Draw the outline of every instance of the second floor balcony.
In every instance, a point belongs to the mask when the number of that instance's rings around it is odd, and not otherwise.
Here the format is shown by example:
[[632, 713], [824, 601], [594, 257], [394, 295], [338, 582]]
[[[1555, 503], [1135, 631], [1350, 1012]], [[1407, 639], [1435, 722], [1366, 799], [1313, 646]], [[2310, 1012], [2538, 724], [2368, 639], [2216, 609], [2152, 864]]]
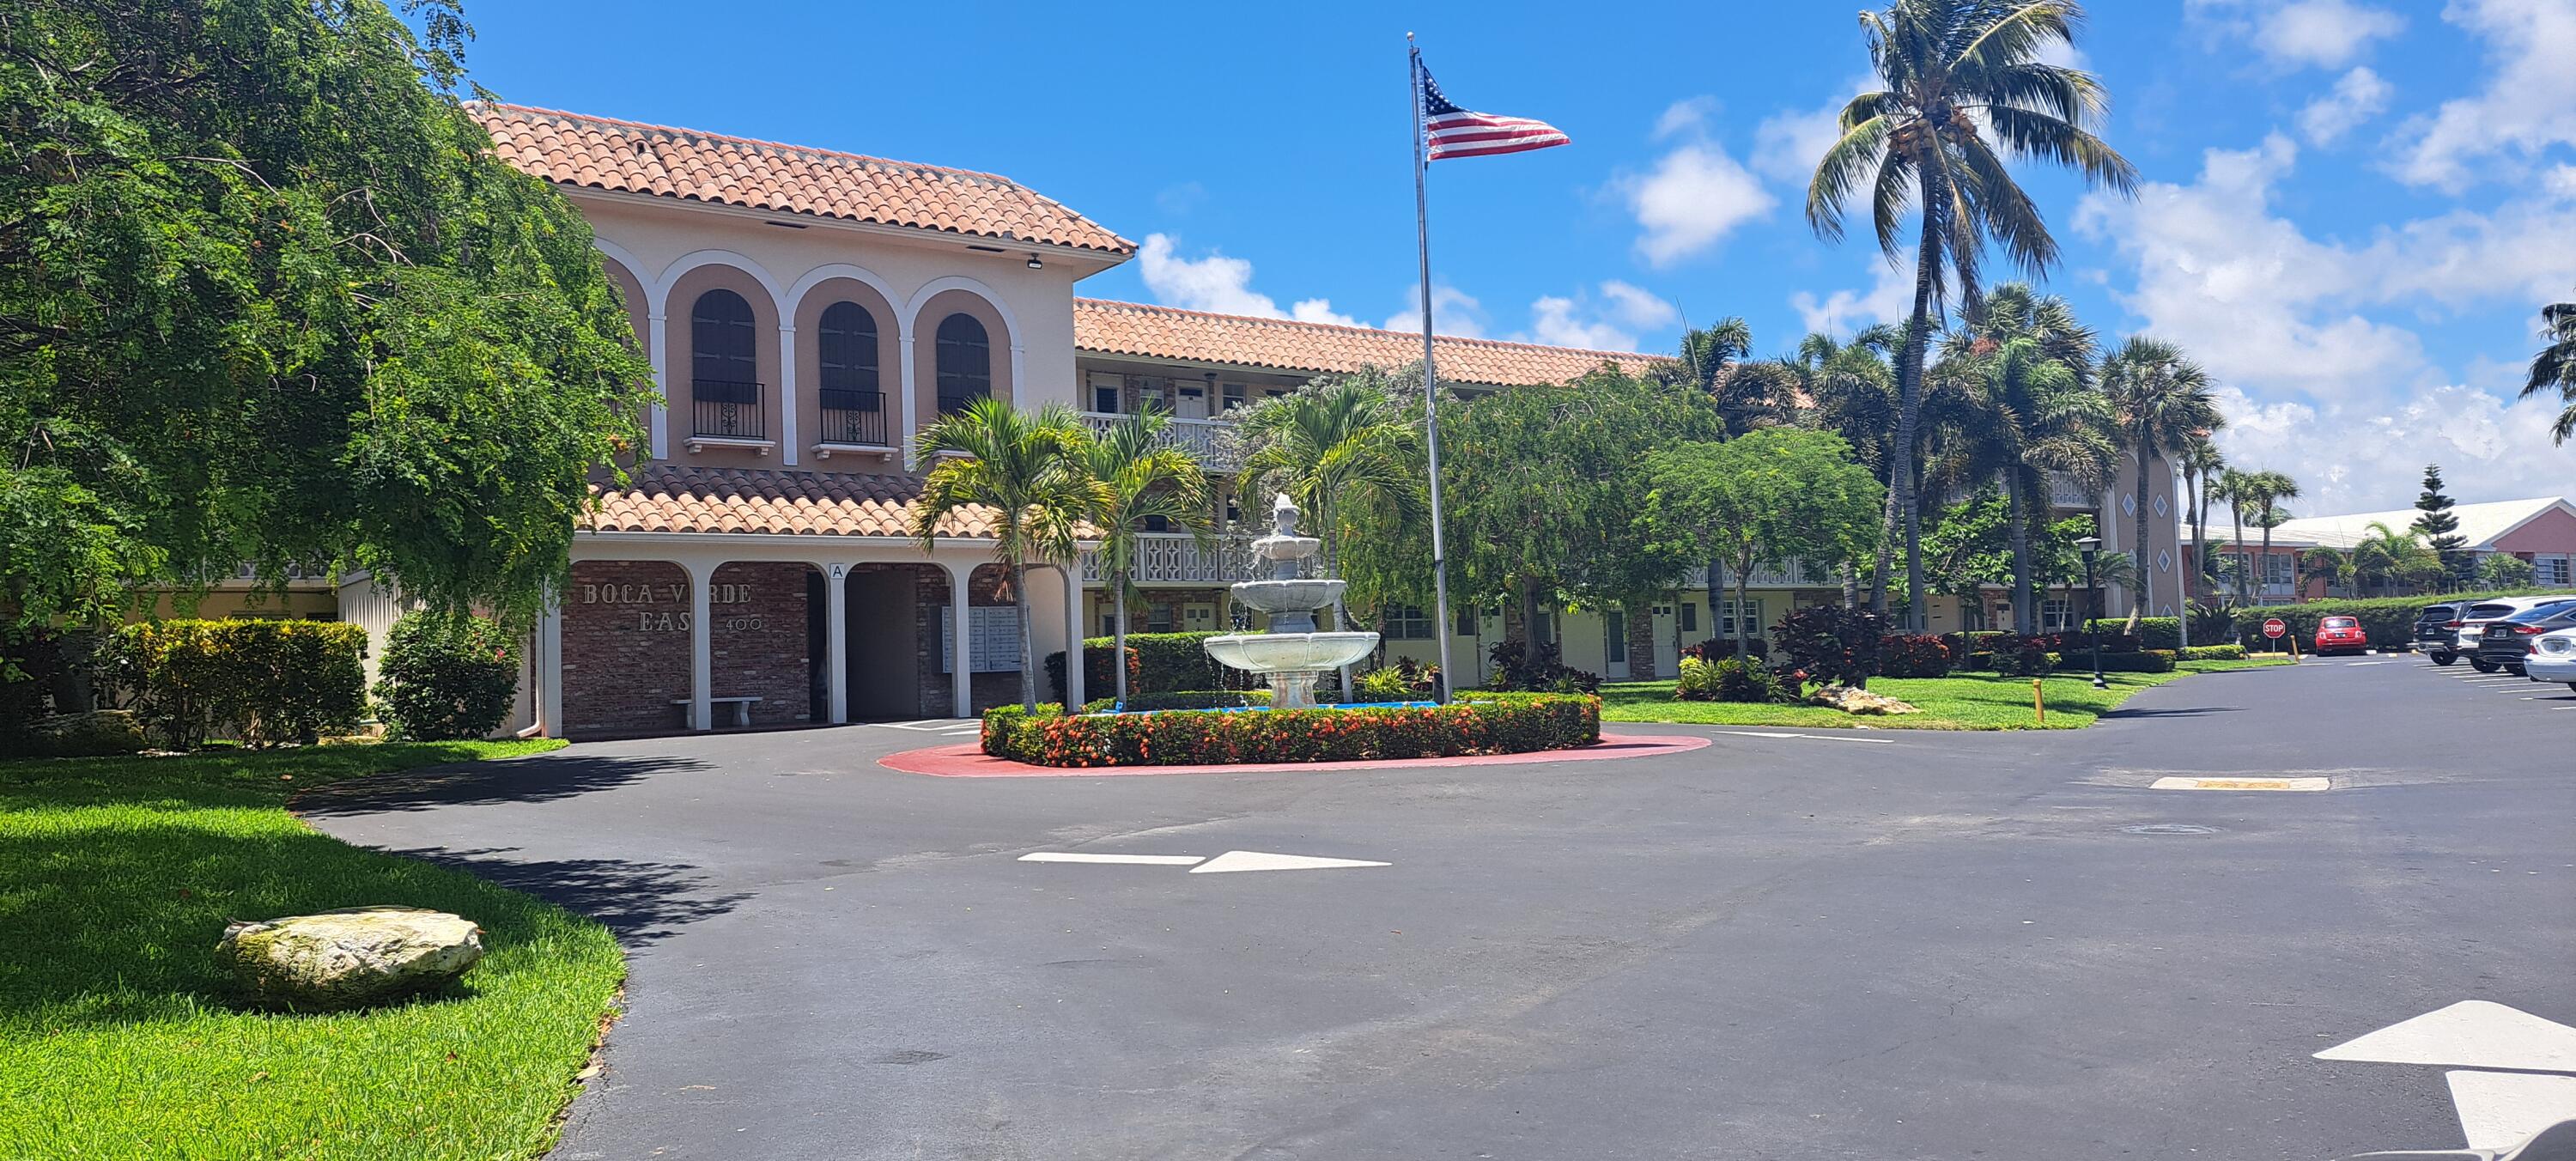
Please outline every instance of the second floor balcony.
[[[1203, 470], [1212, 473], [1231, 473], [1241, 465], [1226, 435], [1234, 425], [1228, 420], [1171, 417], [1167, 419], [1160, 441], [1162, 445], [1184, 449], [1196, 458]], [[1080, 414], [1084, 423], [1095, 431], [1104, 431], [1127, 418], [1124, 414], [1101, 412], [1084, 412]]]
[[[1258, 571], [1250, 549], [1250, 536], [1217, 536], [1205, 548], [1187, 533], [1139, 533], [1134, 583], [1219, 585], [1255, 579]], [[1085, 583], [1102, 583], [1108, 579], [1097, 553], [1085, 552], [1082, 558], [1082, 578]]]
[[772, 443], [767, 433], [763, 383], [698, 379], [692, 381], [692, 402], [689, 446], [693, 452], [704, 446], [749, 447], [765, 455]]
[[[1757, 567], [1750, 576], [1749, 587], [1763, 588], [1839, 587], [1842, 580], [1829, 569], [1810, 567], [1804, 564], [1794, 563], [1780, 567]], [[1689, 572], [1677, 587], [1686, 590], [1698, 590], [1708, 588], [1708, 572], [1706, 567]], [[1721, 567], [1719, 580], [1720, 586], [1731, 590], [1735, 583], [1732, 571]]]
[[826, 455], [833, 449], [875, 450], [891, 448], [886, 396], [881, 392], [826, 388], [819, 391], [820, 429], [814, 436]]

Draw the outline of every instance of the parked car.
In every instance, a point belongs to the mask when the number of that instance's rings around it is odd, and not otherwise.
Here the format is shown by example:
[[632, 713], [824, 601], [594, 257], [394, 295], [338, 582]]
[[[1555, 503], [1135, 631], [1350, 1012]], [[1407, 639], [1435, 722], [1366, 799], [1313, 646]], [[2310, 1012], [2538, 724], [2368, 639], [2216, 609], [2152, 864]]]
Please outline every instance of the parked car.
[[2492, 673], [2498, 669], [2497, 663], [2483, 659], [2478, 653], [2486, 624], [2536, 607], [2571, 602], [2576, 598], [2560, 597], [2523, 597], [2501, 598], [2475, 603], [2463, 612], [2457, 632], [2455, 647], [2480, 672]]
[[2411, 644], [2414, 648], [2427, 654], [2436, 665], [2446, 666], [2453, 664], [2458, 660], [2457, 635], [2462, 623], [2461, 616], [2467, 606], [2459, 602], [2428, 605], [2420, 611], [2412, 632]]
[[2525, 661], [2527, 676], [2537, 680], [2567, 683], [2571, 690], [2576, 690], [2576, 629], [2562, 629], [2533, 638], [2531, 650]]
[[2477, 659], [2518, 675], [2524, 675], [2526, 660], [2532, 651], [2536, 637], [2562, 629], [2576, 628], [2576, 600], [2540, 606], [2486, 624], [2482, 630]]
[[2321, 619], [2313, 639], [2314, 652], [2320, 656], [2340, 652], [2360, 654], [2368, 651], [2368, 638], [2358, 619], [2351, 616], [2326, 616]]

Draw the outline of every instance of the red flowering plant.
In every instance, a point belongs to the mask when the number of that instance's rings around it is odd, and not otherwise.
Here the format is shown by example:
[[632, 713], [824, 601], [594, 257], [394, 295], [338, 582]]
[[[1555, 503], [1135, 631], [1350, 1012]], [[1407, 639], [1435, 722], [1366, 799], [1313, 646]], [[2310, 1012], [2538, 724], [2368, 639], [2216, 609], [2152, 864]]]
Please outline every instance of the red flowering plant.
[[1454, 705], [1297, 710], [1180, 710], [1145, 713], [1065, 715], [1050, 706], [1031, 714], [1014, 705], [996, 708], [984, 718], [983, 749], [986, 754], [1042, 765], [1064, 767], [1342, 761], [1523, 752], [1590, 745], [1599, 740], [1600, 701], [1591, 695], [1480, 694]]

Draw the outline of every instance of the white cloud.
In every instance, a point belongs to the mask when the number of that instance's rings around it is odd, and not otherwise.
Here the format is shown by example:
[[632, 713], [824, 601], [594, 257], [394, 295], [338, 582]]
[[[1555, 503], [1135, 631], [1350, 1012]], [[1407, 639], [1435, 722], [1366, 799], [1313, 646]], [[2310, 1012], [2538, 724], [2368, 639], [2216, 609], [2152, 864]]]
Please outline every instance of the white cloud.
[[1538, 343], [1603, 350], [1628, 351], [1639, 349], [1639, 330], [1670, 326], [1681, 320], [1676, 306], [1634, 285], [1616, 280], [1600, 282], [1595, 290], [1569, 296], [1543, 296], [1532, 303], [1532, 328], [1527, 339]]
[[1166, 234], [1152, 233], [1145, 240], [1139, 254], [1142, 279], [1151, 293], [1163, 304], [1212, 312], [1354, 326], [1361, 325], [1356, 319], [1333, 310], [1327, 298], [1299, 300], [1283, 311], [1271, 296], [1252, 290], [1253, 266], [1248, 260], [1228, 257], [1213, 251], [1198, 259], [1181, 258], [1176, 241]]
[[1765, 214], [1777, 203], [1758, 178], [1706, 135], [1707, 123], [1717, 108], [1714, 98], [1702, 96], [1675, 102], [1660, 115], [1650, 137], [1656, 141], [1681, 138], [1645, 175], [1626, 171], [1613, 176], [1606, 188], [1626, 204], [1642, 229], [1635, 248], [1651, 265], [1663, 267], [1713, 248], [1737, 227]]
[[1800, 314], [1805, 330], [1842, 337], [1851, 331], [1875, 323], [1897, 322], [1911, 316], [1915, 286], [1914, 270], [1911, 264], [1897, 265], [1881, 262], [1874, 264], [1875, 276], [1868, 291], [1837, 290], [1820, 300], [1812, 291], [1798, 291], [1790, 296], [1790, 305]]
[[2568, 475], [2568, 449], [2553, 446], [2548, 431], [2560, 405], [2553, 399], [2511, 400], [2473, 386], [2448, 382], [2362, 402], [2261, 400], [2230, 387], [2219, 394], [2230, 421], [2215, 439], [2233, 464], [2284, 471], [2300, 482], [2303, 496], [2287, 505], [2297, 514], [2325, 514], [2398, 509], [2412, 504], [2425, 463], [2440, 464], [2450, 494], [2472, 501], [2564, 494]]
[[2405, 28], [2405, 20], [2397, 13], [2344, 0], [2189, 0], [2187, 12], [2209, 21], [2214, 34], [2239, 47], [2248, 44], [2277, 64], [2339, 68], [2357, 58], [2375, 40], [2395, 36]]
[[2565, 0], [2454, 0], [2444, 9], [2443, 18], [2468, 29], [2488, 41], [2487, 87], [2478, 94], [2444, 102], [2435, 112], [2411, 118], [2399, 136], [2412, 142], [2392, 170], [2410, 184], [2435, 186], [2454, 191], [2467, 187], [2492, 161], [2503, 161], [2503, 178], [2517, 177], [2517, 163], [2531, 162], [2553, 146], [2576, 144], [2576, 49], [2576, 7]]
[[2298, 115], [2299, 126], [2309, 143], [2320, 146], [2329, 145], [2355, 127], [2385, 111], [2394, 88], [2367, 67], [2355, 67], [2341, 77], [2327, 93], [2308, 104]]
[[[1432, 295], [1432, 308], [1436, 332], [1444, 336], [1479, 338], [1491, 333], [1488, 318], [1478, 299], [1454, 287], [1435, 283]], [[1406, 289], [1403, 301], [1408, 305], [1384, 321], [1382, 329], [1419, 333], [1423, 325], [1420, 304], [1420, 282]]]
[[1839, 116], [1852, 97], [1879, 87], [1874, 78], [1864, 75], [1852, 78], [1837, 97], [1811, 109], [1783, 110], [1764, 120], [1756, 127], [1754, 147], [1748, 159], [1753, 169], [1771, 179], [1803, 190], [1810, 181], [1818, 162], [1840, 136]]

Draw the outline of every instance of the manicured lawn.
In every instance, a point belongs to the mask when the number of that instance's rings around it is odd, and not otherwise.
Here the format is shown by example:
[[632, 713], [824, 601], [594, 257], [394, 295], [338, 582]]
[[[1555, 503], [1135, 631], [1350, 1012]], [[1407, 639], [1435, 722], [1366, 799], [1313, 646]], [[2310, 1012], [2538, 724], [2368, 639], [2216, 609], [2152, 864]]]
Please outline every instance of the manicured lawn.
[[1940, 678], [1881, 678], [1870, 681], [1869, 690], [1912, 703], [1925, 711], [1918, 715], [1855, 717], [1826, 707], [1675, 701], [1672, 681], [1603, 684], [1603, 721], [1844, 728], [1855, 727], [1931, 729], [2070, 729], [2084, 727], [2140, 690], [2194, 674], [2285, 665], [2287, 660], [2186, 661], [2169, 674], [2108, 673], [2109, 690], [2093, 690], [2089, 674], [2062, 673], [2042, 679], [2046, 713], [2044, 728], [2035, 723], [2031, 678], [1963, 674]]
[[[460, 872], [348, 846], [307, 827], [285, 809], [292, 791], [346, 778], [428, 764], [530, 753], [560, 742], [341, 745], [288, 752], [0, 763], [0, 1157], [373, 1158], [525, 1158], [542, 1154], [624, 975], [620, 949], [600, 924]], [[227, 921], [379, 903], [454, 911], [482, 925], [488, 955], [450, 994], [365, 1013], [303, 1015], [236, 1012], [209, 953]]]

